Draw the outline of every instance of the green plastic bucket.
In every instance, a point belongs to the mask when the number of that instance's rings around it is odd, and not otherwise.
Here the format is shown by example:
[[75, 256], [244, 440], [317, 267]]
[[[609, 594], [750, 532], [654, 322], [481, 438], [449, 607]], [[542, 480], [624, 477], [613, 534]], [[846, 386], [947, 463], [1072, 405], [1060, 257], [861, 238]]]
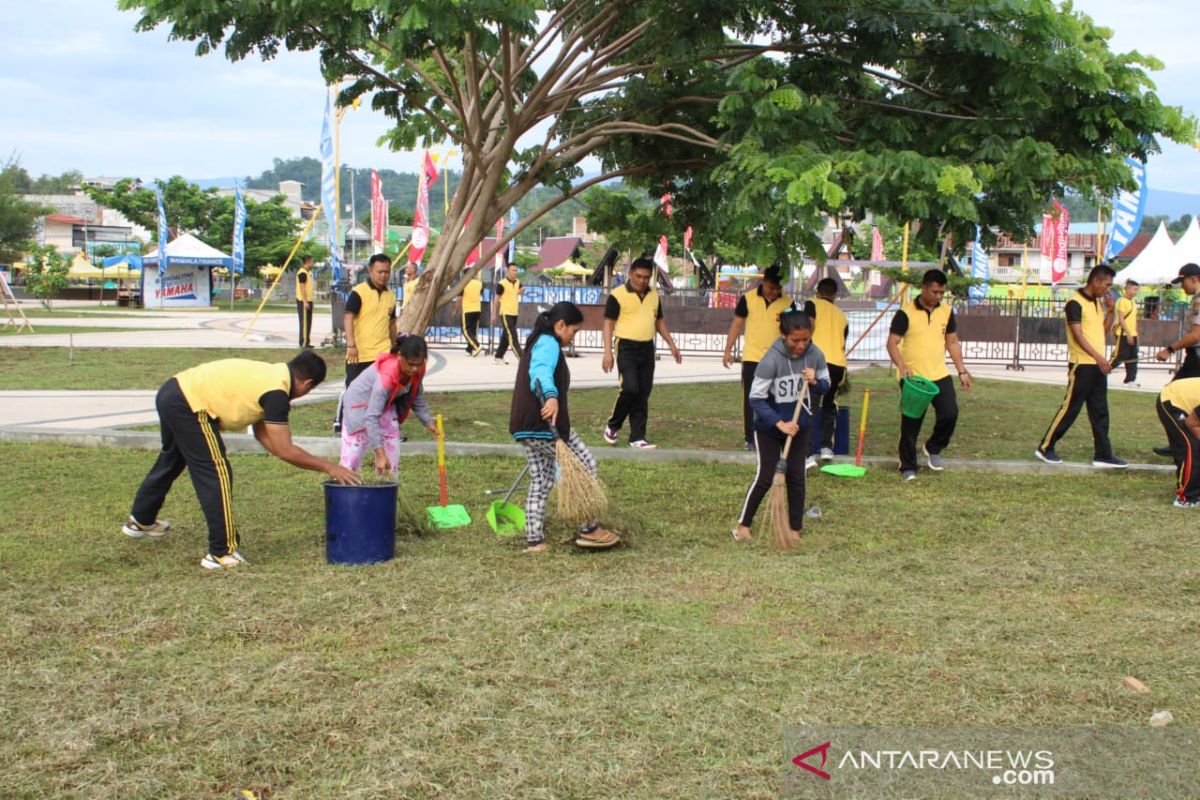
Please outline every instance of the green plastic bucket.
[[919, 376], [912, 376], [903, 378], [900, 402], [902, 415], [909, 418], [918, 419], [924, 415], [933, 398], [941, 391], [935, 383]]

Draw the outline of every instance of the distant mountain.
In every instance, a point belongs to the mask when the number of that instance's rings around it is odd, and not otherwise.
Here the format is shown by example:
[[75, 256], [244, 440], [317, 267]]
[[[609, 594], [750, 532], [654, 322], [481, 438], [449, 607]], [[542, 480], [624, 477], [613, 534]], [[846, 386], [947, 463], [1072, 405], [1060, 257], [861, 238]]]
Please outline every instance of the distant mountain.
[[1160, 216], [1164, 215], [1173, 220], [1177, 219], [1185, 214], [1196, 216], [1200, 215], [1200, 194], [1177, 192], [1162, 190], [1156, 190], [1151, 186], [1147, 200], [1146, 215]]

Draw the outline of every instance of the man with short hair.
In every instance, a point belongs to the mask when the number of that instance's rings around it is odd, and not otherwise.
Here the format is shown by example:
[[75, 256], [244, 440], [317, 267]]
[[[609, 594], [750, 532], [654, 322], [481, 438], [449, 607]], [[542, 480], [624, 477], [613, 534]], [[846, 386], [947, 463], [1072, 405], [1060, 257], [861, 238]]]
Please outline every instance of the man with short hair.
[[1055, 445], [1070, 428], [1085, 403], [1093, 436], [1094, 452], [1092, 466], [1102, 468], [1125, 468], [1129, 464], [1113, 454], [1108, 434], [1107, 376], [1112, 370], [1112, 364], [1103, 356], [1105, 333], [1111, 326], [1113, 301], [1108, 293], [1116, 273], [1111, 267], [1101, 264], [1091, 269], [1086, 285], [1078, 289], [1064, 307], [1067, 326], [1068, 362], [1068, 384], [1064, 402], [1034, 453], [1038, 458], [1050, 464], [1061, 464], [1063, 460], [1054, 450]]
[[793, 306], [793, 299], [783, 293], [778, 267], [772, 266], [764, 272], [759, 286], [739, 297], [727, 336], [722, 363], [727, 370], [733, 364], [733, 349], [740, 335], [745, 335], [741, 372], [744, 449], [755, 450], [753, 412], [749, 403], [749, 393], [756, 367], [761, 359], [780, 336], [779, 316]]
[[[946, 366], [945, 357], [949, 352], [964, 391], [970, 391], [972, 380], [963, 363], [960, 344], [956, 331], [956, 320], [952, 308], [942, 302], [948, 280], [946, 274], [937, 268], [924, 272], [921, 290], [917, 297], [903, 305], [893, 317], [887, 343], [887, 351], [901, 379], [918, 376], [935, 383], [939, 391], [932, 401], [935, 414], [935, 425], [923, 448], [929, 469], [941, 472], [945, 466], [941, 454], [948, 445], [956, 427], [958, 411], [954, 382]], [[900, 474], [905, 481], [915, 480], [918, 470], [916, 444], [925, 416], [924, 412], [915, 419], [902, 414], [898, 449]]]
[[819, 456], [822, 461], [830, 461], [834, 458], [833, 445], [834, 430], [839, 412], [838, 391], [846, 379], [848, 361], [846, 351], [849, 326], [846, 316], [836, 304], [838, 285], [834, 278], [826, 277], [817, 282], [816, 297], [805, 304], [805, 312], [813, 322], [812, 342], [824, 354], [828, 368], [831, 388], [822, 397], [821, 407], [822, 411]]
[[1123, 294], [1116, 302], [1114, 309], [1113, 331], [1116, 342], [1116, 351], [1111, 363], [1114, 370], [1124, 363], [1126, 372], [1124, 384], [1136, 386], [1138, 367], [1138, 306], [1134, 299], [1140, 288], [1140, 283], [1130, 278], [1125, 284]]
[[502, 327], [501, 337], [493, 361], [498, 364], [506, 364], [505, 355], [510, 345], [517, 359], [521, 358], [522, 353], [517, 337], [517, 323], [519, 314], [520, 298], [523, 288], [518, 276], [519, 272], [517, 264], [510, 264], [507, 268], [506, 277], [497, 283], [496, 292], [497, 297], [492, 301], [491, 324], [495, 326], [498, 314]]
[[666, 325], [658, 292], [650, 284], [656, 266], [650, 258], [638, 258], [630, 265], [626, 282], [611, 292], [606, 303], [602, 335], [604, 346], [601, 369], [606, 373], [611, 372], [615, 363], [618, 368], [620, 391], [609, 420], [603, 432], [603, 438], [610, 445], [617, 444], [617, 434], [628, 417], [630, 425], [629, 447], [636, 449], [652, 449], [657, 447], [646, 440], [648, 416], [648, 399], [652, 391], [655, 366], [655, 334], [662, 335], [676, 363], [681, 363], [682, 357]]
[[299, 347], [304, 348], [311, 348], [311, 336], [313, 315], [314, 285], [312, 270], [314, 260], [312, 256], [305, 256], [295, 278], [295, 290], [299, 327]]
[[[347, 346], [345, 383], [346, 387], [375, 361], [376, 356], [389, 351], [396, 337], [396, 296], [388, 285], [391, 272], [391, 259], [382, 252], [371, 256], [367, 269], [367, 278], [355, 286], [348, 296], [344, 309], [343, 322]], [[334, 435], [341, 435], [342, 404], [340, 397], [334, 425]]]
[[156, 407], [160, 421], [162, 449], [135, 496], [129, 520], [121, 531], [130, 538], [159, 537], [171, 530], [170, 523], [156, 518], [174, 481], [187, 469], [207, 522], [209, 546], [200, 566], [210, 570], [232, 569], [246, 562], [238, 551], [239, 539], [233, 520], [232, 473], [220, 431], [239, 431], [251, 425], [254, 435], [267, 451], [295, 467], [326, 473], [341, 484], [361, 484], [358, 474], [312, 455], [292, 442], [289, 419], [291, 401], [304, 396], [325, 379], [326, 364], [314, 351], [304, 351], [284, 365], [240, 359], [227, 359], [210, 362], [182, 371], [164, 383], [156, 395]]

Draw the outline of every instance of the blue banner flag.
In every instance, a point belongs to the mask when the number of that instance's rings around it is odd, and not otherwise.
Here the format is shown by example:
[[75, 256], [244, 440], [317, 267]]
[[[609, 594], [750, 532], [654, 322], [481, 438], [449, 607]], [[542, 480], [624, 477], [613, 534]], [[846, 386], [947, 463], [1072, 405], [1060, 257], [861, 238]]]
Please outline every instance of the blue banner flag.
[[[508, 245], [507, 264], [515, 264], [515, 259], [516, 241], [515, 236], [510, 241]], [[510, 209], [508, 222], [510, 230], [514, 230], [519, 220], [519, 216], [515, 205]]]
[[232, 266], [234, 274], [240, 275], [244, 273], [245, 261], [245, 251], [244, 234], [246, 219], [246, 209], [244, 199], [239, 186], [235, 185], [235, 199], [232, 256]]
[[989, 256], [981, 242], [981, 228], [977, 226], [976, 238], [972, 246], [972, 260], [971, 277], [981, 280], [981, 283], [971, 286], [969, 290], [969, 297], [977, 301], [987, 297], [989, 290], [990, 269]]
[[322, 160], [321, 201], [323, 207], [328, 229], [327, 241], [330, 252], [330, 263], [332, 274], [332, 280], [335, 285], [341, 280], [341, 266], [338, 243], [339, 235], [336, 223], [337, 200], [335, 194], [337, 167], [335, 161], [332, 137], [332, 109], [330, 97], [327, 89], [327, 99], [320, 141], [320, 152]]
[[1132, 240], [1140, 228], [1145, 213], [1148, 191], [1145, 164], [1127, 156], [1126, 162], [1139, 186], [1134, 192], [1120, 191], [1113, 200], [1112, 227], [1104, 253], [1104, 261], [1108, 262], [1120, 253]]
[[166, 250], [169, 237], [169, 230], [163, 202], [163, 197], [161, 187], [156, 187], [158, 219], [158, 271], [160, 278], [165, 274], [168, 260]]

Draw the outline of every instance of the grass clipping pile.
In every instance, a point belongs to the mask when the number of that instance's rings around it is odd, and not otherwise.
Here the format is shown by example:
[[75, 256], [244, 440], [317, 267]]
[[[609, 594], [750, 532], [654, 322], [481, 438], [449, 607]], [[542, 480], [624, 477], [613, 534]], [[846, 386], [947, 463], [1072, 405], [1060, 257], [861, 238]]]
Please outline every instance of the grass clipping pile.
[[555, 488], [556, 512], [558, 517], [573, 524], [591, 523], [602, 519], [608, 507], [608, 494], [596, 475], [592, 474], [569, 447], [560, 438], [556, 443], [556, 455], [559, 473]]

